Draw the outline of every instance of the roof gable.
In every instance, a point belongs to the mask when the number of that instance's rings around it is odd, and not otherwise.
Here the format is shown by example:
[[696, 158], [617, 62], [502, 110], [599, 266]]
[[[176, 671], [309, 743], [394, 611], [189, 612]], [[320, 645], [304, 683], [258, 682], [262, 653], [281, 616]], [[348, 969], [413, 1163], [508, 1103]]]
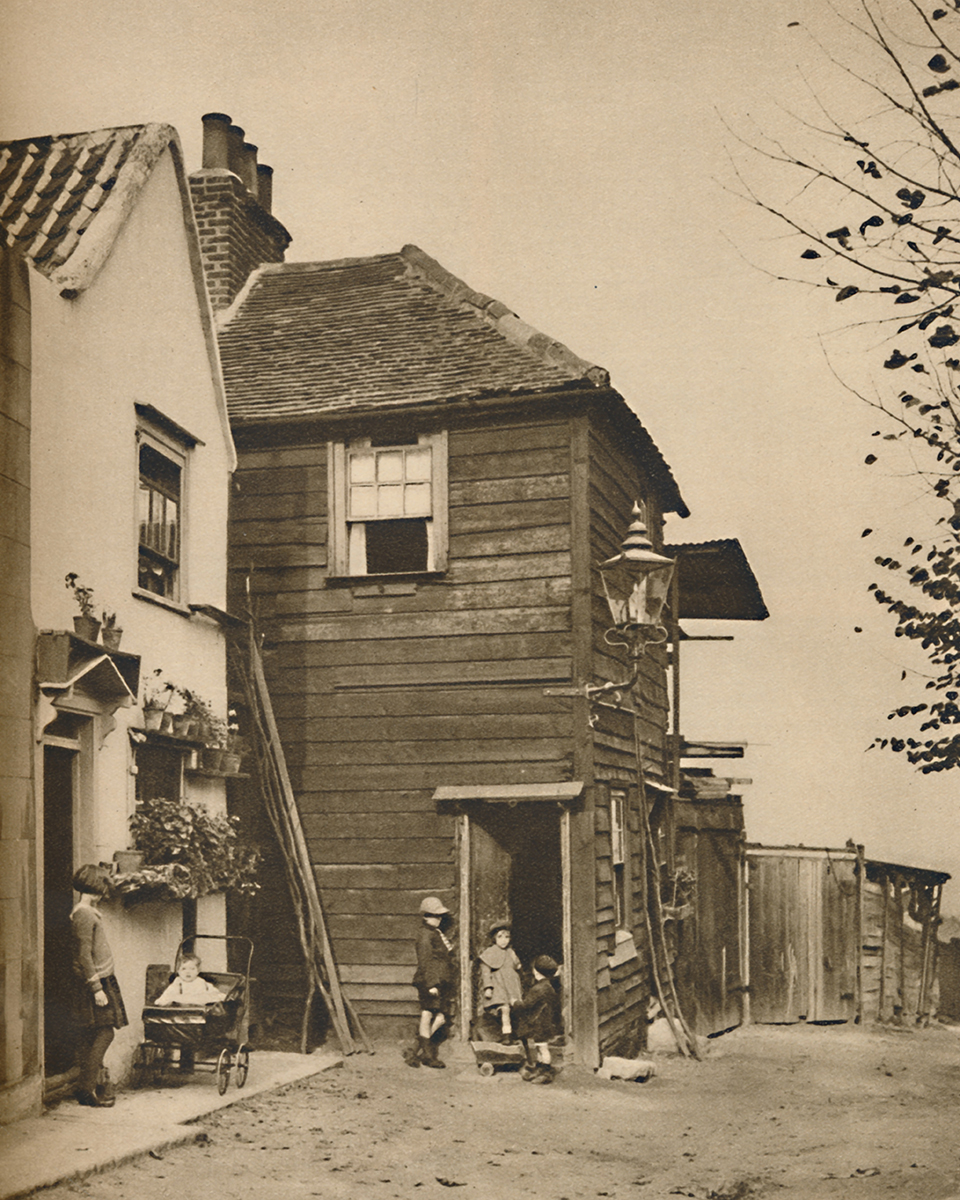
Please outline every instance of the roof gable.
[[88, 287], [107, 258], [125, 220], [159, 158], [171, 144], [178, 144], [176, 131], [169, 125], [154, 123], [66, 135], [57, 135], [0, 143], [0, 237], [61, 290], [71, 296]]

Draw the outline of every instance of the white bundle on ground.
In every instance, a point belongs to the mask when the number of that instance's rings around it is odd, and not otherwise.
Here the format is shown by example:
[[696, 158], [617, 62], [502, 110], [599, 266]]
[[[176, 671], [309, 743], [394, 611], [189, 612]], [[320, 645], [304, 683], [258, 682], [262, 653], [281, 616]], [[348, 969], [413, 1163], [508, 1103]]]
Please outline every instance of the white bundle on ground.
[[596, 1075], [601, 1078], [644, 1082], [656, 1074], [655, 1064], [649, 1060], [631, 1059], [609, 1056], [605, 1056], [600, 1067], [596, 1070]]

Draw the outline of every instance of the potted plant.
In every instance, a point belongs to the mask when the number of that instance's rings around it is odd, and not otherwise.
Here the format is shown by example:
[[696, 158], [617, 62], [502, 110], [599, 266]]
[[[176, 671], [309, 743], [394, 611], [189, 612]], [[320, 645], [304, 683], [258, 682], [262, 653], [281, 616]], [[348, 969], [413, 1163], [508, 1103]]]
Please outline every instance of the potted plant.
[[187, 738], [199, 738], [206, 741], [204, 730], [216, 718], [211, 704], [194, 690], [183, 687], [177, 687], [176, 691], [182, 703], [182, 710], [173, 716], [174, 732], [179, 736]]
[[222, 768], [222, 760], [227, 744], [228, 728], [226, 720], [211, 712], [202, 722], [200, 728], [200, 737], [205, 743], [201, 755], [202, 766], [206, 770], [219, 772]]
[[95, 601], [93, 588], [81, 583], [76, 573], [70, 572], [65, 577], [65, 586], [74, 593], [74, 597], [80, 609], [80, 615], [73, 618], [75, 633], [87, 641], [96, 642], [100, 627], [100, 622], [95, 616]]
[[114, 651], [119, 650], [123, 632], [122, 627], [117, 626], [117, 616], [115, 612], [110, 610], [103, 610], [102, 617], [101, 637], [105, 649]]
[[239, 822], [237, 817], [211, 814], [205, 806], [156, 798], [139, 802], [129, 822], [136, 849], [142, 853], [143, 860], [139, 871], [118, 877], [115, 889], [128, 905], [148, 900], [193, 898], [227, 890], [248, 894], [257, 891], [256, 872], [260, 857], [259, 848], [241, 840], [238, 830]]
[[226, 744], [222, 759], [222, 769], [224, 773], [235, 774], [239, 771], [242, 760], [247, 750], [246, 742], [240, 732], [239, 726], [236, 720], [237, 715], [235, 710], [230, 709], [228, 716]]
[[169, 702], [175, 688], [173, 683], [162, 678], [162, 668], [156, 668], [145, 685], [142, 706], [144, 721], [144, 727], [149, 730], [159, 730]]

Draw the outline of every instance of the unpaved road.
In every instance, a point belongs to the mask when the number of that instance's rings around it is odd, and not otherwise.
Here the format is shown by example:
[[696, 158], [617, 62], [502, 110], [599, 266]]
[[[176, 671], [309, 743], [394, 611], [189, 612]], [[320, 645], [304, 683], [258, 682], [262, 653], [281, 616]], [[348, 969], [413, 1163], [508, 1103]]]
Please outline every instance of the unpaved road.
[[582, 1068], [568, 1067], [551, 1086], [531, 1086], [510, 1073], [485, 1080], [464, 1060], [443, 1071], [405, 1068], [395, 1047], [382, 1046], [375, 1056], [351, 1056], [342, 1066], [275, 1094], [262, 1095], [203, 1120], [197, 1143], [166, 1152], [162, 1159], [147, 1158], [107, 1174], [42, 1192], [43, 1200], [80, 1196], [96, 1200], [213, 1200], [298, 1200], [302, 1197], [359, 1200], [530, 1197], [558, 1200], [600, 1196], [644, 1200], [675, 1195], [717, 1200], [775, 1196], [790, 1200], [897, 1197], [909, 1200], [960, 1198], [960, 1026], [901, 1031], [799, 1026], [748, 1028], [707, 1043], [702, 1064], [658, 1056], [658, 1076], [644, 1084], [601, 1081]]

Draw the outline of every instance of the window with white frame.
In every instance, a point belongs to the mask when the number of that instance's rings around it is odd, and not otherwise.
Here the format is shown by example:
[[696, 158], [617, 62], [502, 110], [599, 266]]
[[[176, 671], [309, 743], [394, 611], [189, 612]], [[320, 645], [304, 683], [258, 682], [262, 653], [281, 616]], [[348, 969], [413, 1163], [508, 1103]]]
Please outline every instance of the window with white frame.
[[369, 438], [330, 444], [331, 574], [353, 576], [422, 573], [446, 569], [446, 434], [420, 435], [402, 443], [380, 444]]

